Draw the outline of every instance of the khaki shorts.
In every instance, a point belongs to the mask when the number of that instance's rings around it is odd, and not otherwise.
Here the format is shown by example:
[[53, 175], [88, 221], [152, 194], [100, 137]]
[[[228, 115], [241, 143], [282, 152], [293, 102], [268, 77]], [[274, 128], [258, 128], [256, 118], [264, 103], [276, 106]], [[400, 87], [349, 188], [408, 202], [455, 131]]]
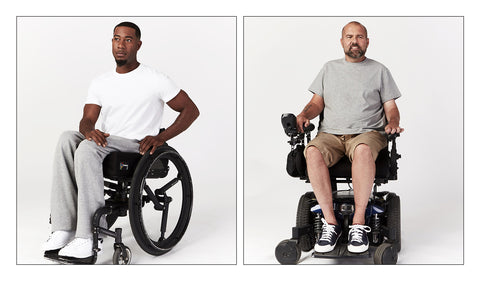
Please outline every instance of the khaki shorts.
[[366, 133], [351, 135], [337, 135], [321, 132], [312, 140], [308, 143], [304, 151], [305, 157], [307, 148], [314, 145], [322, 154], [325, 162], [328, 167], [330, 167], [337, 163], [346, 154], [352, 162], [353, 160], [354, 152], [356, 147], [360, 144], [367, 144], [372, 152], [373, 159], [376, 160], [379, 152], [381, 150], [387, 146], [387, 140], [385, 136], [376, 131], [371, 131]]

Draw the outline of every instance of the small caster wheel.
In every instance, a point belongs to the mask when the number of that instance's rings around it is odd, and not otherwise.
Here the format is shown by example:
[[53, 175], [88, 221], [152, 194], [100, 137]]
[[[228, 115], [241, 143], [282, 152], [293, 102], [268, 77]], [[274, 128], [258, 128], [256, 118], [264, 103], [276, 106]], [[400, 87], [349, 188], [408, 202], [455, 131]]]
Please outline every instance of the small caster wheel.
[[129, 248], [123, 245], [119, 245], [115, 247], [115, 248], [113, 256], [113, 264], [126, 265], [130, 264], [131, 262], [131, 255], [132, 257], [131, 251]]
[[295, 240], [291, 240], [288, 239], [281, 241], [277, 246], [275, 250], [275, 255], [279, 263], [287, 265], [292, 264], [297, 264], [301, 256], [301, 250], [298, 244]]
[[374, 264], [397, 264], [398, 254], [397, 250], [395, 246], [389, 243], [382, 243], [376, 250], [374, 256]]

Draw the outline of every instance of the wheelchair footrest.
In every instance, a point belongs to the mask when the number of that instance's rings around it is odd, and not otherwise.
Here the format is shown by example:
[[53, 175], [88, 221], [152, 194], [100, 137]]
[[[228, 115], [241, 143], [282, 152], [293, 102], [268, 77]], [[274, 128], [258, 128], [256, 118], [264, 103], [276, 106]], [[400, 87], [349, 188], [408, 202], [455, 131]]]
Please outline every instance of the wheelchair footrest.
[[81, 258], [67, 257], [59, 256], [58, 253], [60, 249], [55, 250], [47, 251], [46, 251], [44, 255], [45, 258], [54, 262], [56, 262], [62, 264], [83, 264], [90, 265], [95, 264], [97, 257], [96, 253], [92, 256], [85, 258]]
[[60, 257], [57, 261], [62, 264], [68, 264], [81, 265], [79, 264], [88, 265], [92, 265], [96, 263], [97, 257], [98, 256], [94, 255], [86, 258], [72, 258]]
[[366, 251], [362, 253], [353, 253], [349, 252], [347, 248], [347, 244], [343, 243], [339, 244], [337, 244], [335, 248], [332, 251], [324, 253], [319, 253], [314, 251], [312, 254], [312, 257], [317, 258], [343, 258], [347, 257], [358, 258], [371, 258], [372, 256], [371, 247]]

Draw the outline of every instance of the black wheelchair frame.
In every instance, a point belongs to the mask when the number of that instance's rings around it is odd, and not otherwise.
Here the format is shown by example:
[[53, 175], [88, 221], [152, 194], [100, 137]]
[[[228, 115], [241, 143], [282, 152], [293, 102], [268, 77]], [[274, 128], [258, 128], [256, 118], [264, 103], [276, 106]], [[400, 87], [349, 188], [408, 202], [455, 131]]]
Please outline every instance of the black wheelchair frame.
[[[105, 206], [100, 208], [94, 213], [92, 225], [93, 231], [93, 256], [85, 259], [64, 260], [60, 257], [60, 263], [95, 264], [100, 250], [98, 243], [100, 236], [109, 236], [115, 238], [113, 260], [113, 264], [130, 264], [132, 256], [131, 250], [122, 243], [122, 228], [110, 229], [118, 218], [129, 215], [129, 221], [135, 240], [144, 251], [155, 256], [160, 256], [170, 251], [182, 238], [190, 221], [193, 201], [193, 186], [191, 176], [187, 165], [178, 152], [173, 148], [165, 144], [156, 149], [151, 156], [149, 150], [143, 155], [138, 153], [112, 152], [103, 161], [104, 184], [105, 188], [104, 193], [109, 197], [105, 199]], [[172, 205], [177, 208], [172, 213]], [[171, 196], [172, 193], [179, 196]], [[152, 221], [152, 213], [155, 217]]]
[[[347, 235], [354, 211], [353, 189], [343, 190], [338, 189], [338, 183], [346, 183], [350, 186], [352, 182], [351, 169], [351, 163], [347, 157], [342, 158], [340, 162], [329, 168], [335, 214], [338, 222], [342, 224], [342, 234], [334, 250], [327, 253], [312, 252], [312, 256], [318, 258], [363, 257], [373, 258], [375, 264], [396, 264], [401, 245], [400, 198], [394, 193], [386, 191], [378, 191], [379, 186], [391, 180], [397, 180], [397, 172], [398, 168], [397, 161], [401, 156], [397, 153], [396, 140], [399, 134], [388, 135], [388, 146], [379, 153], [376, 162], [376, 172], [373, 189], [366, 212], [366, 223], [372, 230], [368, 235], [370, 244], [368, 251], [358, 254], [347, 251]], [[308, 192], [301, 196], [297, 207], [296, 226], [292, 228], [292, 238], [281, 241], [275, 249], [275, 256], [280, 264], [297, 264], [301, 256], [302, 251], [308, 252], [312, 250], [322, 231], [322, 213], [312, 192]], [[281, 121], [286, 134], [290, 137], [291, 153], [302, 151], [311, 138], [311, 132], [315, 129], [313, 124], [304, 129], [304, 133], [298, 133], [296, 125], [296, 116], [290, 113], [282, 115]], [[309, 182], [304, 156], [297, 153], [294, 159], [287, 159], [287, 171], [290, 163], [298, 168], [294, 175], [289, 171], [290, 175], [294, 176]]]

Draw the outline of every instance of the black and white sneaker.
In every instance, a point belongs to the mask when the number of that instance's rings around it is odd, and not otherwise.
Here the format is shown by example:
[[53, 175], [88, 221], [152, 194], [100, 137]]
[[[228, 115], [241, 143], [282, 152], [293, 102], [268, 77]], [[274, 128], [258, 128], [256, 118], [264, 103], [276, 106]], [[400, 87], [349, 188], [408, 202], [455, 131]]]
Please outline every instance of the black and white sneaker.
[[322, 232], [321, 236], [318, 241], [314, 246], [314, 250], [319, 253], [324, 253], [332, 251], [335, 247], [338, 240], [340, 236], [342, 231], [341, 226], [337, 225], [332, 225], [328, 224], [326, 220], [323, 217], [321, 220], [323, 223], [322, 228]]
[[351, 225], [348, 237], [348, 244], [347, 248], [349, 252], [354, 253], [362, 253], [368, 250], [369, 246], [368, 236], [367, 235], [371, 230], [372, 229], [368, 226], [364, 225]]

